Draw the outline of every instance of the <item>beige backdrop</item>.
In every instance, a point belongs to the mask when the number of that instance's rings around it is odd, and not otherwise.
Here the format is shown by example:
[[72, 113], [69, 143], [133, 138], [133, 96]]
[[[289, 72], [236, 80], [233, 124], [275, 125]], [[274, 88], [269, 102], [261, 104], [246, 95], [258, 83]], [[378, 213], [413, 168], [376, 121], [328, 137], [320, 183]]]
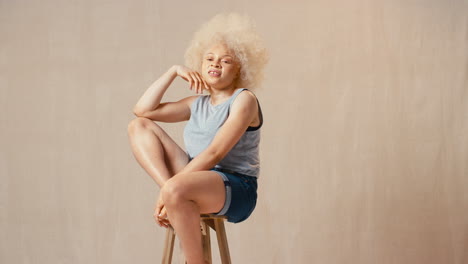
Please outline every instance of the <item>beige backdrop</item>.
[[[277, 1], [129, 1], [46, 1], [0, 0], [0, 263], [74, 263], [160, 263], [165, 230], [153, 223], [153, 204], [159, 189], [133, 158], [127, 136], [127, 124], [133, 118], [132, 107], [150, 84], [172, 65], [183, 62], [183, 53], [195, 29], [221, 10], [244, 12], [254, 17], [270, 51], [271, 60], [266, 70], [267, 78], [262, 88], [255, 90], [264, 111], [261, 147], [261, 170], [257, 208], [248, 220], [239, 224], [227, 223], [227, 229], [233, 263], [321, 263], [467, 264], [468, 258], [468, 0], [417, 0]], [[163, 101], [177, 100], [192, 94], [183, 80], [178, 79], [167, 93]], [[183, 146], [182, 131], [185, 123], [163, 125], [179, 144]]]

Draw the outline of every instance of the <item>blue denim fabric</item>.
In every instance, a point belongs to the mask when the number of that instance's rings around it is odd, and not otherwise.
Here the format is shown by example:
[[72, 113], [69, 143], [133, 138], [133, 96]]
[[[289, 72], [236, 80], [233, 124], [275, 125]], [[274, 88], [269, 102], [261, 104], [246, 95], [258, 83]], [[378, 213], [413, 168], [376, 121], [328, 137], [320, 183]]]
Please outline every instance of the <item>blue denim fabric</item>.
[[234, 172], [230, 172], [218, 168], [214, 168], [210, 171], [216, 171], [223, 178], [226, 189], [226, 198], [224, 206], [216, 215], [223, 215], [227, 216], [227, 222], [240, 223], [248, 218], [256, 207], [257, 195], [257, 190], [258, 186], [256, 177], [241, 174]]

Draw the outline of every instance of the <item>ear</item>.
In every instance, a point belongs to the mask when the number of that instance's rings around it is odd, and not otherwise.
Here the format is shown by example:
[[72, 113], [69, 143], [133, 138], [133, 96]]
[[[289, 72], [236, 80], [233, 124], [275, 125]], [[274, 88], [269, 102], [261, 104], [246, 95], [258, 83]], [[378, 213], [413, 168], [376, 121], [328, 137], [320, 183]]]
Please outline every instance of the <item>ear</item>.
[[240, 69], [239, 69], [236, 74], [234, 80], [234, 84], [235, 82], [236, 86], [238, 85], [240, 81], [240, 77], [241, 73], [240, 74]]
[[240, 71], [239, 69], [236, 73], [235, 77], [234, 78], [234, 79], [237, 83], [240, 79]]
[[236, 77], [237, 78], [239, 78], [241, 74], [241, 67], [239, 66], [237, 70]]

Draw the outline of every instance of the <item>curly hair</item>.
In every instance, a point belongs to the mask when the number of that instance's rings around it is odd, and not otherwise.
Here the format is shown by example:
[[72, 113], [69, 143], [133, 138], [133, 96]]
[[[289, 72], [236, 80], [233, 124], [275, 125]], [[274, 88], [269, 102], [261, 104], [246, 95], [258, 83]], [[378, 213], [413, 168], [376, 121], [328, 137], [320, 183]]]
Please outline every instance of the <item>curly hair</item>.
[[244, 88], [255, 88], [260, 86], [264, 76], [263, 70], [269, 59], [269, 56], [261, 38], [257, 33], [253, 20], [246, 15], [241, 15], [237, 13], [220, 13], [207, 22], [202, 25], [199, 30], [195, 32], [192, 40], [185, 53], [185, 65], [200, 72], [202, 64], [203, 56], [209, 45], [221, 42], [233, 51], [237, 61], [240, 66], [240, 76], [236, 82], [236, 86]]

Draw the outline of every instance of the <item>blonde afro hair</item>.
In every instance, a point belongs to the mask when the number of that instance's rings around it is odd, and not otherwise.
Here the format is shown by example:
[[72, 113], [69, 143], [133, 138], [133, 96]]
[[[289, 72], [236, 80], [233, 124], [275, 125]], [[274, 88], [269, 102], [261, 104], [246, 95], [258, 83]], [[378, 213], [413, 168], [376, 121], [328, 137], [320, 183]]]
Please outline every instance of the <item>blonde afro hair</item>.
[[242, 15], [235, 13], [222, 13], [215, 16], [210, 20], [202, 25], [199, 30], [195, 33], [191, 42], [185, 53], [185, 65], [197, 71], [201, 72], [203, 56], [209, 46], [213, 44], [221, 42], [227, 45], [233, 51], [240, 66], [240, 76], [235, 85], [244, 88], [256, 88], [260, 85], [264, 77], [263, 69], [269, 59], [267, 51], [260, 36], [257, 34], [254, 22], [246, 15]]

